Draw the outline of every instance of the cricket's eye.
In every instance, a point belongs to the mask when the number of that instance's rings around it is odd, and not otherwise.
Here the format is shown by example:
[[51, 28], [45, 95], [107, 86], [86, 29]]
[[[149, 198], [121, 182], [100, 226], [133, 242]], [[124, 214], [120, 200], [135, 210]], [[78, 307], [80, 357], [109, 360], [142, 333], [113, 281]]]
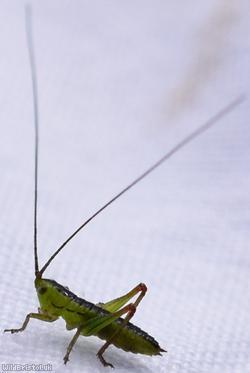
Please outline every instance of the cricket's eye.
[[41, 295], [45, 293], [47, 290], [47, 288], [45, 287], [42, 287], [38, 288], [39, 295], [40, 293]]

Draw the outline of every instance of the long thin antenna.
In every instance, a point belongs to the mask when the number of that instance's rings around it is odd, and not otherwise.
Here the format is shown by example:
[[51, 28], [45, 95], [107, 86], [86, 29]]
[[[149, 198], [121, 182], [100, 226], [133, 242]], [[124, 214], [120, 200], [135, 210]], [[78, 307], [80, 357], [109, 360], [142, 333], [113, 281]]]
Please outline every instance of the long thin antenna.
[[34, 250], [35, 272], [36, 277], [39, 273], [38, 258], [37, 247], [37, 200], [38, 192], [37, 194], [38, 176], [38, 158], [39, 136], [39, 127], [38, 104], [38, 92], [37, 87], [36, 68], [34, 50], [33, 46], [32, 31], [32, 13], [30, 5], [25, 5], [25, 13], [26, 35], [27, 43], [31, 75], [32, 84], [33, 100], [34, 121], [35, 127], [35, 150], [34, 185]]
[[43, 273], [52, 261], [59, 253], [70, 240], [84, 227], [93, 219], [111, 204], [116, 200], [148, 175], [174, 154], [193, 140], [200, 135], [206, 131], [237, 106], [246, 98], [242, 95], [233, 101], [217, 113], [201, 126], [186, 137], [175, 146], [169, 151], [161, 158], [143, 173], [126, 187], [109, 201], [105, 204], [99, 209], [89, 218], [72, 234], [68, 238], [54, 253], [50, 258], [45, 264], [40, 271], [40, 276]]

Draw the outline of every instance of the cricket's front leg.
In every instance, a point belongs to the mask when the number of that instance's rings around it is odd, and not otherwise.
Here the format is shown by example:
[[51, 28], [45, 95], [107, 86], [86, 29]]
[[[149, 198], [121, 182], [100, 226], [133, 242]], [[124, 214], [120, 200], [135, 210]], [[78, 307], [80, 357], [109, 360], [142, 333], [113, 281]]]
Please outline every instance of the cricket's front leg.
[[14, 333], [21, 332], [25, 330], [31, 318], [37, 319], [42, 321], [51, 322], [55, 321], [59, 318], [57, 316], [53, 316], [43, 312], [39, 310], [39, 313], [29, 313], [26, 317], [21, 328], [15, 329], [5, 329], [4, 332], [9, 332]]

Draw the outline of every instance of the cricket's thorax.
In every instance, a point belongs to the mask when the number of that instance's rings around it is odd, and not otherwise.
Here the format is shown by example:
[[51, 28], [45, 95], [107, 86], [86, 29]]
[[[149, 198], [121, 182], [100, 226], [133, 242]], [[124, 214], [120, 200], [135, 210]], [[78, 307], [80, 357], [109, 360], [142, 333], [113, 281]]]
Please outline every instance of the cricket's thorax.
[[[65, 320], [67, 329], [69, 330], [83, 326], [82, 335], [88, 336], [84, 329], [84, 324], [97, 316], [101, 318], [110, 315], [110, 312], [90, 302], [78, 297], [67, 288], [64, 287], [53, 280], [47, 279], [35, 279], [35, 285], [40, 303], [41, 311], [46, 313], [54, 317], [61, 317]], [[116, 347], [121, 348], [126, 351], [150, 355], [159, 355], [162, 350], [156, 340], [148, 334], [136, 326], [129, 322], [119, 333], [112, 342]], [[95, 335], [104, 340], [108, 340], [120, 327], [124, 319], [119, 318], [104, 328]]]

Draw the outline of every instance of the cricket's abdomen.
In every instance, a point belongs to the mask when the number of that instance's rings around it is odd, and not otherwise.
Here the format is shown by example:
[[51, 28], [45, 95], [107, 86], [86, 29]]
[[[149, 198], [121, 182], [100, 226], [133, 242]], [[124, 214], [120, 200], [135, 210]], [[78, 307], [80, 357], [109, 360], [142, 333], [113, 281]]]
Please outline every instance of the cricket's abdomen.
[[[87, 335], [84, 329], [84, 326], [88, 320], [98, 317], [104, 317], [110, 315], [110, 312], [81, 298], [78, 297], [69, 290], [56, 282], [57, 281], [46, 279], [37, 279], [35, 283], [42, 311], [50, 314], [54, 316], [61, 317], [65, 320], [67, 329], [73, 329], [83, 325], [82, 335]], [[112, 344], [121, 349], [135, 353], [150, 355], [159, 355], [162, 350], [155, 339], [145, 332], [131, 323], [124, 326], [122, 326], [123, 319], [119, 318], [93, 335], [107, 341], [115, 332], [119, 330], [119, 333], [112, 340]]]
[[124, 351], [128, 351], [133, 353], [137, 353], [149, 355], [160, 355], [160, 352], [164, 351], [160, 346], [158, 342], [151, 336], [136, 326], [130, 323], [120, 329], [123, 319], [119, 319], [114, 322], [108, 326], [104, 328], [97, 334], [100, 339], [107, 340], [119, 329], [120, 331], [114, 339], [112, 339], [112, 344], [119, 348], [123, 349]]

